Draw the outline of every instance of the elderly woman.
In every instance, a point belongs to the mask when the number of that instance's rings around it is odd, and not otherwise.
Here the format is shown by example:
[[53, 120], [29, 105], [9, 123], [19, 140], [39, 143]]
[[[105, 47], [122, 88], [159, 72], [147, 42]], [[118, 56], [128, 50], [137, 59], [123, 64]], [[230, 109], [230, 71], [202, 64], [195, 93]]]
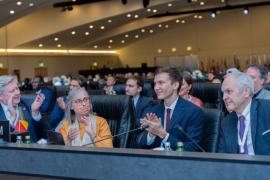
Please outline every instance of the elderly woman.
[[187, 74], [183, 75], [183, 82], [181, 88], [179, 92], [179, 94], [182, 98], [187, 100], [203, 109], [204, 107], [204, 106], [201, 100], [197, 98], [192, 96], [193, 92], [192, 90], [192, 86], [193, 80], [191, 76]]
[[64, 138], [66, 145], [71, 146], [80, 146], [94, 142], [93, 143], [95, 144], [89, 145], [89, 147], [108, 147], [113, 148], [112, 139], [108, 139], [100, 142], [95, 143], [97, 141], [112, 136], [108, 125], [105, 119], [97, 116], [92, 111], [92, 107], [88, 93], [82, 88], [74, 88], [70, 93], [68, 98], [66, 102], [66, 106], [65, 111], [67, 119], [62, 125], [61, 132]]

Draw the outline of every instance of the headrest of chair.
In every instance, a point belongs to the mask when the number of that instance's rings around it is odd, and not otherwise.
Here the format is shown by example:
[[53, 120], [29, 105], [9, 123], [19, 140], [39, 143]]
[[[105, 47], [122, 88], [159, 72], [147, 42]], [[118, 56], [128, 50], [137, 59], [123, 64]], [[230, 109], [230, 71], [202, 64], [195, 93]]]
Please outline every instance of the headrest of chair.
[[37, 95], [38, 94], [21, 94], [20, 97], [21, 102], [29, 106], [31, 106], [35, 99]]
[[222, 99], [222, 97], [221, 84], [202, 83], [201, 83], [193, 83], [192, 89], [194, 93], [193, 92], [193, 96], [197, 97], [198, 98], [203, 102], [210, 102], [215, 103], [217, 99]]

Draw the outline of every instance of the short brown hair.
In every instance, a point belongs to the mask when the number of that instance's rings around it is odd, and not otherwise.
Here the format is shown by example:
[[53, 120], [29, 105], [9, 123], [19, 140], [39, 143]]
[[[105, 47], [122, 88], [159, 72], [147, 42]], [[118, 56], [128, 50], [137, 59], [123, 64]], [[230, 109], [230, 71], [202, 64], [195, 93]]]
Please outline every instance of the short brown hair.
[[70, 79], [72, 80], [75, 80], [79, 82], [80, 87], [84, 87], [87, 91], [87, 81], [85, 77], [81, 75], [76, 75], [78, 76], [74, 76]]
[[[193, 79], [191, 75], [185, 74], [184, 76], [183, 74], [183, 79], [185, 79], [185, 81], [186, 81], [188, 85], [192, 85], [193, 83]], [[189, 89], [189, 94], [192, 95], [193, 95], [193, 93], [192, 86], [190, 90]]]
[[179, 86], [178, 91], [179, 93], [180, 87], [181, 89], [183, 79], [182, 75], [177, 69], [175, 66], [161, 66], [163, 67], [158, 67], [155, 71], [155, 75], [162, 73], [166, 73], [170, 76], [171, 84], [174, 84], [175, 82], [179, 82]]
[[126, 80], [128, 80], [131, 79], [135, 81], [137, 81], [137, 88], [142, 87], [143, 89], [144, 83], [144, 82], [141, 76], [137, 75], [133, 75], [135, 76], [132, 76]]

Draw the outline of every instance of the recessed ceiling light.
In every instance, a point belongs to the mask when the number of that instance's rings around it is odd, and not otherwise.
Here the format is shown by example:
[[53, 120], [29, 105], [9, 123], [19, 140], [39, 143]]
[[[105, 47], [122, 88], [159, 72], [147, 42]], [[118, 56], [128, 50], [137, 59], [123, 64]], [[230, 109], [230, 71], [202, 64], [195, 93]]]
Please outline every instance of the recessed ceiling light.
[[121, 43], [125, 43], [124, 39], [123, 41], [122, 39]]
[[74, 2], [76, 2], [76, 0], [71, 0]]
[[165, 28], [168, 28], [170, 26], [166, 25]]
[[10, 12], [10, 14], [14, 14], [15, 13], [12, 9]]
[[39, 47], [42, 47], [43, 45], [44, 44], [39, 44]]
[[58, 41], [58, 38], [53, 39], [56, 41]]
[[21, 5], [22, 3], [21, 2], [17, 2], [17, 5]]
[[151, 12], [151, 9], [147, 9], [147, 12]]
[[140, 36], [136, 35], [135, 38], [138, 38]]
[[95, 45], [94, 48], [97, 48], [99, 46]]
[[182, 20], [181, 23], [185, 23], [185, 20]]
[[72, 31], [71, 34], [73, 34], [73, 35], [77, 33], [74, 31]]
[[131, 17], [131, 14], [127, 14], [127, 17]]
[[35, 4], [31, 3], [30, 2], [29, 6], [33, 6]]
[[124, 36], [127, 38], [130, 36], [127, 34]]
[[198, 18], [198, 15], [194, 15], [194, 18]]
[[135, 15], [134, 18], [138, 18], [138, 15]]
[[112, 43], [113, 41], [114, 40], [109, 40], [109, 43]]
[[200, 2], [200, 5], [204, 5], [204, 2]]
[[90, 25], [89, 28], [93, 28], [93, 25]]
[[153, 33], [153, 30], [150, 30], [150, 33]]
[[176, 23], [179, 23], [181, 21], [177, 20], [176, 19]]
[[104, 29], [106, 27], [102, 26], [101, 25], [101, 29]]
[[145, 29], [142, 29], [141, 32], [145, 32]]
[[201, 16], [197, 17], [200, 19], [203, 17]]
[[158, 27], [162, 27], [162, 24], [159, 24]]
[[109, 20], [108, 19], [108, 23], [111, 23], [113, 21]]
[[61, 44], [58, 44], [57, 47], [61, 47]]
[[89, 35], [89, 32], [85, 32], [85, 35]]
[[217, 11], [217, 14], [220, 14], [220, 11]]
[[221, 2], [225, 2], [225, 0], [221, 0]]
[[171, 3], [167, 5], [170, 7], [173, 5]]
[[155, 9], [152, 11], [155, 13], [158, 11]]
[[108, 48], [111, 48], [111, 46], [108, 46]]

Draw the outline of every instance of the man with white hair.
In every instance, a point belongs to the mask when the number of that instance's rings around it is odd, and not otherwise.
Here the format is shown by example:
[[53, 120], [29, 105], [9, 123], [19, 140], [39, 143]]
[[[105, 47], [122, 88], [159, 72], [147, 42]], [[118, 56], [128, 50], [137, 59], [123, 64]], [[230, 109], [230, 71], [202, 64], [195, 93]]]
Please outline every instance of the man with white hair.
[[[27, 132], [29, 130], [30, 137], [32, 142], [36, 142], [42, 138], [46, 139], [47, 137], [46, 133], [46, 129], [49, 129], [49, 125], [47, 123], [38, 111], [43, 102], [45, 98], [43, 94], [38, 95], [32, 105], [25, 102], [21, 101], [20, 96], [20, 91], [18, 87], [15, 79], [11, 76], [0, 76], [0, 120], [6, 120], [10, 121], [10, 132], [16, 131], [15, 127], [20, 120], [27, 120], [28, 124]], [[27, 119], [22, 119], [23, 116]]]
[[227, 110], [232, 112], [226, 117], [222, 120], [220, 133], [219, 152], [222, 153], [245, 154], [252, 155], [270, 155], [270, 123], [269, 119], [270, 113], [269, 109], [270, 105], [270, 101], [266, 100], [254, 99], [252, 98], [254, 94], [254, 85], [250, 76], [244, 73], [239, 72], [235, 72], [227, 75], [224, 80], [222, 85], [223, 99], [225, 103]]

